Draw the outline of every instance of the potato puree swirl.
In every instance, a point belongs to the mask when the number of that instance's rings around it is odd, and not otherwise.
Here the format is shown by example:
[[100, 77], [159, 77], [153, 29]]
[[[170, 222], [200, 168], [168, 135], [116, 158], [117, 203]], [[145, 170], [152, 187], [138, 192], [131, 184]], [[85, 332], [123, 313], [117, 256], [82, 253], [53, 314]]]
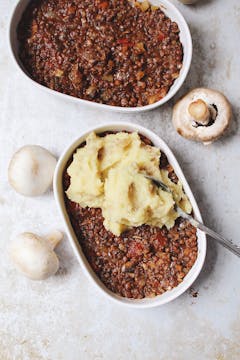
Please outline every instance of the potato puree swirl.
[[[105, 228], [117, 236], [127, 229], [144, 224], [161, 227], [165, 225], [168, 229], [172, 227], [178, 215], [174, 208], [175, 201], [185, 212], [191, 213], [192, 208], [190, 202], [184, 192], [180, 181], [176, 184], [168, 178], [168, 172], [159, 168], [161, 154], [159, 149], [153, 146], [144, 144], [137, 133], [130, 133], [121, 132], [114, 134], [109, 134], [103, 137], [99, 137], [95, 133], [91, 133], [87, 138], [85, 147], [78, 148], [73, 156], [73, 160], [67, 170], [67, 172], [70, 177], [70, 185], [66, 192], [68, 198], [84, 207], [101, 208], [104, 219], [104, 224]], [[174, 194], [174, 200], [172, 194], [166, 192], [157, 187], [149, 180], [144, 177], [141, 173], [150, 175], [162, 181], [171, 188]]]

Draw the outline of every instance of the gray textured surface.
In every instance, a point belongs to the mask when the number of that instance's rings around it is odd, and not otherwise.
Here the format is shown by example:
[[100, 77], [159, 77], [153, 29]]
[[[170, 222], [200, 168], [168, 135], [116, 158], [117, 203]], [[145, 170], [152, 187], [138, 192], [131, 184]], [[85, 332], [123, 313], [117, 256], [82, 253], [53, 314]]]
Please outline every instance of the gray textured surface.
[[174, 1], [189, 23], [193, 37], [194, 49], [193, 64], [185, 85], [175, 99], [191, 87], [208, 86], [221, 90], [229, 97], [234, 109], [234, 123], [228, 136], [208, 147], [182, 139], [174, 131], [170, 120], [172, 102], [155, 111], [140, 115], [125, 115], [95, 112], [60, 100], [33, 88], [30, 83], [21, 76], [10, 59], [6, 44], [8, 18], [15, 1], [0, 1], [0, 218], [0, 360], [34, 360], [47, 359], [82, 360], [95, 359], [198, 360], [202, 359], [233, 360], [240, 358], [240, 293], [239, 278], [240, 260], [210, 240], [205, 266], [194, 286], [199, 293], [197, 299], [186, 293], [170, 304], [151, 310], [129, 310], [107, 301], [89, 282], [83, 274], [66, 239], [58, 249], [61, 262], [61, 268], [58, 275], [44, 282], [31, 282], [17, 274], [10, 263], [7, 254], [7, 245], [14, 234], [27, 230], [43, 234], [55, 227], [61, 228], [60, 220], [51, 192], [38, 199], [28, 199], [17, 195], [8, 185], [6, 171], [10, 157], [17, 148], [28, 143], [39, 144], [48, 148], [58, 156], [79, 131], [103, 121], [128, 120], [147, 126], [165, 139], [179, 160], [195, 195], [206, 223], [235, 241], [239, 245], [240, 195], [239, 187], [240, 167], [239, 93], [240, 77], [239, 44], [240, 22], [240, 9], [239, 0], [217, 0], [201, 1], [196, 7], [186, 7]]

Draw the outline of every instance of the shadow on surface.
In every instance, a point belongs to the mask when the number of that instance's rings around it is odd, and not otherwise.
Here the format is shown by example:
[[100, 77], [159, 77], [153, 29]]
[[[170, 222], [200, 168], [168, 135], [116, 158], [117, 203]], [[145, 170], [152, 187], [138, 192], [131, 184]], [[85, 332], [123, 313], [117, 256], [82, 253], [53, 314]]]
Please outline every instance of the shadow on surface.
[[218, 255], [217, 246], [216, 240], [213, 239], [208, 236], [207, 237], [207, 250], [205, 262], [201, 272], [198, 277], [192, 285], [194, 288], [198, 289], [203, 287], [205, 282], [208, 280], [211, 274], [214, 270], [217, 261]]
[[206, 50], [202, 48], [205, 41], [205, 34], [198, 28], [191, 24], [190, 27], [190, 31], [192, 36], [193, 48], [192, 63], [186, 80], [181, 88], [177, 94], [174, 98], [174, 103], [180, 98], [188, 92], [193, 89], [199, 87], [207, 87], [208, 84], [205, 82], [205, 78], [207, 78], [207, 75], [210, 69], [214, 67], [216, 62], [215, 48], [211, 49], [212, 54], [210, 63], [206, 56]]
[[200, 0], [200, 1], [198, 0], [194, 6], [197, 8], [202, 8], [208, 5], [216, 2], [218, 0]]
[[55, 251], [59, 259], [59, 263], [60, 265], [59, 269], [56, 274], [56, 276], [65, 276], [70, 274], [74, 265], [75, 258], [73, 252], [71, 248], [68, 240], [66, 234], [64, 234], [64, 237], [60, 244], [56, 247]]
[[239, 130], [239, 121], [240, 111], [240, 107], [236, 106], [233, 106], [232, 108], [233, 114], [231, 123], [224, 136], [221, 141], [224, 144], [230, 140], [231, 140], [231, 138], [237, 134], [238, 134]]
[[[174, 151], [180, 164], [184, 174], [186, 174], [187, 180], [196, 200], [200, 210], [203, 219], [203, 223], [217, 232], [221, 230], [217, 228], [217, 219], [215, 215], [214, 209], [211, 202], [208, 198], [207, 194], [203, 190], [202, 182], [197, 178], [191, 175], [191, 163], [186, 162], [185, 156], [183, 152], [178, 151]], [[213, 238], [207, 237], [207, 252], [205, 261], [204, 266], [199, 276], [195, 282], [192, 286], [196, 288], [202, 286], [205, 281], [209, 278], [211, 274], [214, 269], [217, 259], [218, 254], [217, 243]], [[204, 146], [201, 143], [200, 146]]]
[[[190, 7], [194, 10], [194, 9], [206, 7], [208, 5], [213, 3], [217, 1], [218, 0], [194, 0], [197, 2], [190, 4], [183, 4]], [[177, 1], [181, 2], [183, 1], [179, 0]], [[191, 0], [187, 0], [189, 1]]]

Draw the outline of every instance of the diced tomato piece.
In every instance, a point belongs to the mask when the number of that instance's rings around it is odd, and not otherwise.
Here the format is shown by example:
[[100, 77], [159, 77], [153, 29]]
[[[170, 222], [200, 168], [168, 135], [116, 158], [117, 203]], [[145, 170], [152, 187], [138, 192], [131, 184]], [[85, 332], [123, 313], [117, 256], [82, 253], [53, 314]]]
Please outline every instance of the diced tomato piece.
[[117, 43], [123, 45], [131, 46], [134, 44], [128, 40], [130, 39], [124, 38], [121, 39], [119, 39], [118, 38]]
[[98, 8], [103, 9], [107, 9], [109, 5], [110, 4], [106, 1], [102, 1], [104, 2], [100, 2], [98, 5]]
[[156, 236], [156, 240], [157, 240], [160, 247], [164, 247], [167, 243], [167, 238], [166, 236], [161, 233], [163, 232], [158, 232]]
[[128, 252], [128, 256], [135, 258], [142, 255], [143, 250], [143, 246], [140, 242], [132, 241], [129, 247]]
[[76, 12], [76, 6], [70, 6], [67, 11], [67, 14], [70, 15], [74, 15]]
[[158, 35], [158, 40], [162, 41], [163, 39], [164, 41], [165, 35], [164, 33], [160, 31]]

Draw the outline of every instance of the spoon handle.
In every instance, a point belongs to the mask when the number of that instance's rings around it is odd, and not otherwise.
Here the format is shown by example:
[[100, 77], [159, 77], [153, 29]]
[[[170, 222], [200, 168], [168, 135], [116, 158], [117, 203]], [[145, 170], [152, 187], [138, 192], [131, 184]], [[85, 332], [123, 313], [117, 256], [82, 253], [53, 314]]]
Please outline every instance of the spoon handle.
[[[175, 208], [179, 215], [186, 219], [195, 227], [199, 229], [207, 234], [219, 242], [219, 243], [232, 252], [236, 255], [240, 257], [240, 248], [234, 244], [206, 226], [188, 214], [184, 212], [181, 208], [176, 205], [175, 204]], [[174, 195], [170, 188], [165, 184], [161, 181], [151, 176], [145, 175], [144, 176], [152, 181], [159, 187], [164, 191], [166, 191], [172, 194], [174, 199]]]
[[233, 244], [233, 243], [209, 228], [191, 216], [187, 214], [181, 209], [178, 206], [177, 208], [177, 212], [183, 217], [189, 220], [190, 223], [194, 226], [207, 234], [219, 242], [219, 243], [232, 252], [236, 255], [240, 257], [240, 249], [237, 245]]

